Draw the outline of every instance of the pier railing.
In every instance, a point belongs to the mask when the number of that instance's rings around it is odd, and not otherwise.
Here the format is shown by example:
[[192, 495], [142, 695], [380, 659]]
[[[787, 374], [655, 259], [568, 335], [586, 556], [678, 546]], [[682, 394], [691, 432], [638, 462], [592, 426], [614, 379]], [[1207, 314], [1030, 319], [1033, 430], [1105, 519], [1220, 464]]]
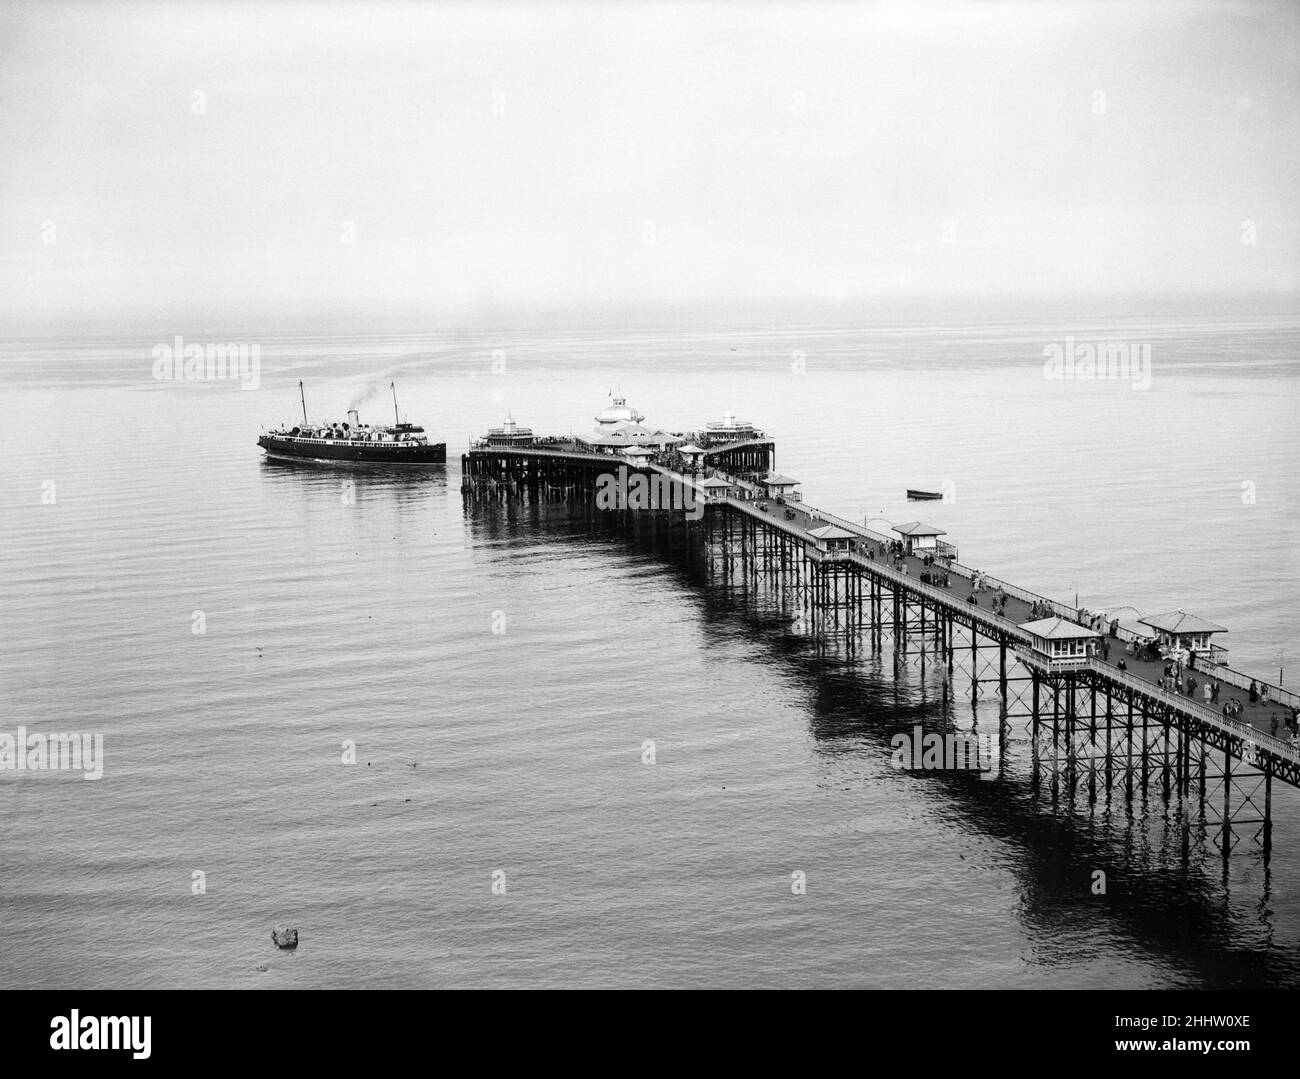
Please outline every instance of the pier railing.
[[755, 437], [731, 441], [720, 441], [716, 439], [706, 439], [696, 443], [703, 450], [705, 455], [714, 455], [752, 447], [767, 445], [772, 443], [772, 439], [761, 432], [755, 432]]
[[602, 454], [563, 449], [548, 449], [534, 446], [524, 447], [511, 447], [482, 445], [471, 442], [470, 447], [471, 451], [524, 456], [542, 456], [561, 457], [567, 459], [603, 463], [615, 468], [620, 464], [631, 466], [627, 459], [611, 454]]
[[[1022, 588], [962, 564], [954, 560], [944, 564], [949, 571], [970, 580], [979, 575], [989, 587], [1030, 604], [1041, 603], [1051, 608], [1054, 613], [1076, 622], [1079, 617], [1078, 609]], [[894, 538], [857, 523], [819, 509], [818, 512], [822, 517], [841, 526], [852, 530], [880, 544], [887, 545], [894, 542]], [[953, 545], [944, 544], [948, 549]]]
[[[834, 552], [841, 558], [853, 561], [881, 577], [905, 584], [911, 589], [954, 606], [959, 605], [950, 592], [942, 588], [922, 582], [917, 578], [893, 569], [883, 562], [868, 558], [856, 552]], [[868, 527], [823, 510], [805, 507], [819, 518], [887, 547], [893, 539]], [[996, 615], [977, 605], [971, 603], [970, 610], [975, 619], [1027, 644], [1032, 640], [1012, 620]], [[984, 580], [994, 586], [1001, 585], [1007, 593], [1029, 601], [1039, 600], [1050, 602], [1044, 598], [984, 575]], [[975, 571], [954, 564], [948, 567], [969, 578]], [[805, 530], [786, 526], [781, 522], [775, 522], [786, 530], [807, 539]]]
[[1248, 691], [1253, 682], [1262, 693], [1266, 687], [1268, 701], [1289, 707], [1300, 707], [1300, 695], [1228, 667], [1209, 665], [1195, 668], [1207, 677]]
[[729, 497], [725, 501], [733, 508], [741, 510], [790, 535], [811, 546], [814, 542], [805, 529], [791, 524], [777, 517], [773, 513], [760, 510], [754, 501]]
[[[1046, 605], [1054, 614], [1078, 623], [1083, 617], [1079, 609], [1023, 588], [953, 560], [945, 564], [949, 571], [972, 581], [978, 574], [986, 586], [1032, 605], [1036, 603]], [[1228, 667], [1219, 665], [1207, 665], [1201, 669], [1208, 676], [1242, 689], [1248, 689], [1252, 681], [1262, 692], [1267, 685], [1269, 700], [1290, 707], [1300, 707], [1300, 695]], [[870, 528], [822, 510], [817, 510], [821, 517], [884, 545], [891, 543], [891, 538]], [[1118, 626], [1115, 637], [1122, 641], [1144, 642], [1149, 638]]]
[[1187, 697], [1155, 685], [1128, 672], [1120, 671], [1110, 665], [1091, 658], [1088, 664], [1090, 668], [1114, 681], [1122, 683], [1151, 697], [1173, 703], [1196, 718], [1223, 729], [1281, 756], [1300, 762], [1300, 750], [1293, 749], [1288, 742], [1261, 731], [1247, 723], [1230, 718]]
[[1078, 609], [999, 579], [991, 575], [954, 561], [948, 564], [948, 569], [952, 572], [972, 580], [978, 575], [985, 585], [995, 590], [1000, 590], [1007, 595], [1032, 605], [1043, 604], [1050, 608], [1054, 614], [1074, 622], [1079, 621], [1080, 614]]
[[[1071, 666], [1075, 670], [1086, 668], [1112, 681], [1123, 684], [1152, 698], [1166, 700], [1203, 722], [1228, 731], [1246, 741], [1282, 757], [1300, 762], [1300, 750], [1293, 749], [1288, 742], [1261, 731], [1249, 724], [1228, 717], [1191, 699], [1091, 657]], [[882, 562], [867, 557], [856, 551], [822, 551], [815, 548], [811, 553], [815, 561], [848, 561], [860, 566], [872, 574], [950, 607], [961, 606], [947, 590], [921, 581]], [[975, 620], [994, 629], [1022, 646], [1014, 649], [1021, 658], [1027, 658], [1024, 645], [1032, 652], [1033, 640], [1011, 620], [971, 604], [967, 613]], [[828, 513], [818, 511], [820, 516], [858, 534], [871, 533], [869, 529]], [[1247, 677], [1226, 668], [1206, 668], [1203, 673], [1212, 678], [1227, 674], [1243, 678]], [[769, 518], [771, 522], [783, 530], [807, 539], [806, 531]], [[1283, 702], [1296, 696], [1272, 687], [1270, 695]], [[751, 506], [733, 502], [751, 513], [755, 512]], [[1028, 596], [1050, 603], [1031, 592], [1019, 597]], [[985, 580], [995, 585], [1003, 583], [985, 576]], [[1006, 588], [1008, 594], [1025, 591]], [[867, 537], [878, 540], [879, 533]], [[1044, 658], [1043, 665], [1050, 666], [1050, 661]]]
[[[1288, 759], [1300, 762], [1300, 750], [1292, 748], [1288, 742], [1261, 731], [1247, 723], [1232, 719], [1185, 696], [1160, 687], [1151, 682], [1089, 656], [1085, 661], [1070, 667], [1075, 670], [1081, 667], [1154, 698], [1168, 701], [1203, 722], [1228, 731], [1246, 741]], [[854, 552], [830, 552], [840, 559], [851, 560], [878, 575], [903, 585], [912, 591], [944, 602], [951, 607], [959, 605], [949, 593]], [[1032, 648], [1032, 638], [1011, 621], [973, 605], [969, 613], [978, 621], [994, 627], [1008, 637]], [[1025, 653], [1021, 647], [1016, 652], [1023, 657]], [[1051, 665], [1044, 657], [1044, 665]]]
[[1087, 655], [1064, 656], [1060, 655], [1046, 655], [1031, 647], [1017, 646], [1014, 650], [1025, 664], [1038, 667], [1049, 672], [1055, 672], [1071, 670], [1088, 665], [1089, 659]]
[[1285, 740], [1264, 732], [1242, 721], [1233, 719], [1186, 696], [1160, 686], [1089, 656], [1065, 667], [1029, 649], [1019, 647], [1014, 650], [1023, 663], [1049, 671], [1087, 669], [1113, 682], [1121, 684], [1150, 698], [1174, 705], [1197, 720], [1225, 731], [1243, 740], [1284, 758], [1300, 762], [1300, 751]]
[[962, 604], [946, 589], [921, 581], [917, 578], [857, 552], [835, 552], [843, 560], [850, 561], [882, 578], [904, 586], [914, 593], [930, 597], [945, 606], [965, 610], [973, 620], [979, 622], [1012, 640], [1028, 645], [1032, 645], [1032, 638], [1012, 621], [996, 614], [976, 604]]
[[852, 531], [876, 542], [887, 545], [892, 540], [886, 535], [878, 532], [865, 526], [820, 509], [814, 511], [824, 519]]
[[[1030, 604], [1041, 603], [1051, 608], [1053, 612], [1075, 622], [1080, 615], [1077, 609], [984, 573], [954, 560], [944, 564], [949, 571], [973, 581], [976, 575], [981, 576], [985, 584], [995, 590], [1000, 589], [1006, 594]], [[896, 539], [866, 526], [849, 520], [823, 510], [817, 510], [818, 514], [825, 519], [855, 532], [883, 545], [894, 543]], [[944, 548], [956, 549], [949, 544], [943, 544]]]

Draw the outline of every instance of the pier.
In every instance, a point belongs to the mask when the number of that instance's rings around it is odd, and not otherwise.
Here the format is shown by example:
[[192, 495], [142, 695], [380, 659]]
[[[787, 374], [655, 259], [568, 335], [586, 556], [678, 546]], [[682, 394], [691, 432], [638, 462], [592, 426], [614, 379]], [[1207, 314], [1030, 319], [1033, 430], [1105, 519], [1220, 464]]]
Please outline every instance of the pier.
[[[726, 579], [738, 578], [784, 595], [815, 635], [880, 652], [890, 640], [896, 661], [939, 672], [945, 697], [997, 701], [997, 745], [1005, 751], [1016, 727], [1028, 734], [1033, 782], [1055, 806], [1075, 799], [1156, 794], [1179, 823], [1185, 856], [1194, 835], [1209, 836], [1225, 860], [1245, 841], [1269, 857], [1275, 782], [1300, 788], [1300, 751], [1285, 737], [1300, 696], [1231, 668], [1208, 636], [1222, 628], [1188, 616], [1142, 635], [966, 566], [942, 531], [914, 521], [892, 536], [808, 504], [795, 491], [796, 481], [775, 473], [775, 440], [729, 414], [698, 432], [670, 435], [641, 426], [643, 417], [618, 397], [589, 438], [520, 438], [512, 421], [473, 443], [462, 459], [462, 485], [467, 499], [488, 497], [591, 502], [615, 485], [625, 498], [615, 512], [668, 514], [697, 530], [711, 562]], [[1179, 640], [1194, 642], [1193, 656], [1175, 651]], [[1168, 659], [1148, 647], [1159, 637], [1165, 642]], [[1222, 708], [1229, 700], [1241, 706], [1232, 716]], [[1202, 695], [1207, 680], [1213, 689], [1211, 704]], [[1182, 621], [1195, 632], [1177, 634]]]

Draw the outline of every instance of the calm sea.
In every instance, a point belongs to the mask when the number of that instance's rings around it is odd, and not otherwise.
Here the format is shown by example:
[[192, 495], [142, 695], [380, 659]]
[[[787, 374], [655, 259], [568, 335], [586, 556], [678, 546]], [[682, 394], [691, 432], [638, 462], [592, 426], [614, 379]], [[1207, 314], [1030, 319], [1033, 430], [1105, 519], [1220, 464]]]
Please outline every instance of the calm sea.
[[[1021, 780], [903, 774], [890, 767], [889, 734], [945, 716], [933, 684], [866, 651], [817, 646], [773, 599], [712, 574], [685, 530], [651, 525], [631, 531], [557, 507], [462, 504], [459, 454], [507, 413], [540, 432], [586, 432], [613, 389], [667, 430], [691, 430], [729, 410], [776, 435], [778, 468], [802, 481], [807, 500], [856, 519], [935, 519], [969, 563], [1043, 593], [1130, 615], [1183, 607], [1228, 626], [1234, 666], [1293, 683], [1300, 676], [1297, 482], [1300, 320], [1294, 311], [1234, 311], [1217, 313], [863, 316], [630, 317], [626, 322], [297, 331], [244, 325], [143, 327], [100, 336], [31, 337], [0, 342], [5, 467], [0, 484], [0, 730], [102, 732], [105, 776], [0, 772], [0, 987], [421, 987], [590, 986], [1127, 987], [1300, 984], [1300, 796], [1275, 792], [1275, 846], [1267, 872], [1257, 852], [1180, 862], [1160, 802], [1053, 814]], [[254, 443], [261, 428], [297, 415], [300, 378], [315, 416], [391, 417], [388, 383], [396, 379], [402, 409], [448, 443], [448, 467], [421, 475], [268, 465]], [[151, 349], [181, 333], [189, 342], [258, 344], [261, 384], [155, 381]], [[1044, 379], [1044, 349], [1068, 339], [1150, 347], [1149, 382]], [[296, 953], [277, 952], [268, 935], [277, 924], [301, 929]], [[907, 486], [950, 490], [953, 501], [908, 506]]]

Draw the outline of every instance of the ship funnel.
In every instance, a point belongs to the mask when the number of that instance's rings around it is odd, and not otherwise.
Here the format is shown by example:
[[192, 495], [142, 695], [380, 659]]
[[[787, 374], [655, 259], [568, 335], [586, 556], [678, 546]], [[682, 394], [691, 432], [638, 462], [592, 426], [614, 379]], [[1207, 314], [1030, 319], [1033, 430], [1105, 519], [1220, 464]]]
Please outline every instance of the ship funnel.
[[347, 412], [352, 428], [356, 428], [359, 427], [359, 414], [357, 409], [352, 409]]

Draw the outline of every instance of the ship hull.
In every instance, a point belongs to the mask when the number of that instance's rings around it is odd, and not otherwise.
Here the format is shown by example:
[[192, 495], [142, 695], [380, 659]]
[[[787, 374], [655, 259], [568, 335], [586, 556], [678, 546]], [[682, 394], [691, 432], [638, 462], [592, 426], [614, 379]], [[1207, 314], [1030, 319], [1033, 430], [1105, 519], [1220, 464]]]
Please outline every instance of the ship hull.
[[257, 441], [269, 457], [283, 460], [314, 461], [333, 463], [362, 464], [369, 463], [418, 466], [446, 464], [446, 443], [403, 446], [399, 443], [358, 444], [344, 441], [316, 440], [307, 441], [263, 435]]

